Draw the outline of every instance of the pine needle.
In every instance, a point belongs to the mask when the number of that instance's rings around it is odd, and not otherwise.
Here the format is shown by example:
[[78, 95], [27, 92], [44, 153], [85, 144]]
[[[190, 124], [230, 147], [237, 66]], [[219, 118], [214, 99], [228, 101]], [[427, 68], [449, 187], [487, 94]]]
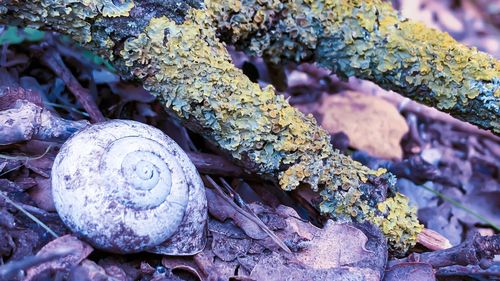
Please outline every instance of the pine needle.
[[2, 158], [8, 160], [16, 160], [25, 161], [36, 160], [40, 159], [46, 155], [52, 147], [52, 145], [49, 145], [45, 151], [44, 152], [44, 153], [38, 156], [32, 157], [28, 156], [24, 156], [20, 155], [16, 156], [3, 154], [0, 154], [0, 158]]

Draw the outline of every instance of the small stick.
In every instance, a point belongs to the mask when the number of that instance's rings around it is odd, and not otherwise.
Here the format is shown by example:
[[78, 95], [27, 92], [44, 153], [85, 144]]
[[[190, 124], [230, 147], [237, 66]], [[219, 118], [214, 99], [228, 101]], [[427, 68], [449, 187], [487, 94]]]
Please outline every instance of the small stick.
[[447, 113], [443, 112], [431, 107], [418, 103], [407, 98], [392, 92], [382, 91], [377, 91], [375, 95], [383, 98], [396, 105], [399, 111], [406, 111], [411, 112], [419, 116], [446, 123], [448, 123], [462, 131], [488, 138], [492, 139], [494, 141], [499, 141], [500, 137], [499, 137], [488, 131], [480, 128], [474, 125], [460, 120], [453, 117]]
[[88, 113], [90, 118], [93, 123], [102, 122], [106, 120], [99, 109], [92, 97], [89, 90], [83, 87], [67, 67], [62, 59], [60, 55], [55, 49], [50, 48], [45, 51], [41, 57], [42, 61], [58, 76], [63, 80], [70, 91], [74, 94], [77, 99]]
[[422, 262], [430, 264], [435, 268], [439, 268], [452, 265], [478, 265], [482, 260], [491, 259], [496, 255], [500, 254], [500, 234], [489, 236], [482, 236], [476, 233], [475, 235], [462, 243], [454, 247], [448, 249], [431, 252], [421, 253], [422, 254], [415, 253], [406, 258], [389, 262], [389, 267], [404, 262]]

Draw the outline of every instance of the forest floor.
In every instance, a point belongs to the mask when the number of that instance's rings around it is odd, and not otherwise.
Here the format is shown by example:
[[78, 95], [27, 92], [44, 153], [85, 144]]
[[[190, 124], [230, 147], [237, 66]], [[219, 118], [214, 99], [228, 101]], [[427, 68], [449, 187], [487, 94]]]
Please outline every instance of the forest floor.
[[[354, 79], [344, 81], [313, 65], [272, 66], [231, 49], [234, 62], [251, 80], [264, 86], [271, 83], [301, 111], [312, 114], [333, 137], [332, 144], [341, 151], [373, 169], [385, 168], [398, 177], [397, 186], [418, 210], [418, 219], [440, 239], [436, 249], [460, 245], [458, 257], [441, 249], [442, 256], [425, 255], [433, 250], [431, 245], [418, 245], [404, 257], [391, 256], [379, 231], [368, 224], [336, 224], [324, 221], [313, 206], [308, 203], [308, 191], [301, 189], [287, 194], [256, 175], [247, 175], [194, 132], [189, 131], [165, 113], [160, 104], [139, 84], [121, 80], [109, 63], [65, 40], [54, 40], [56, 35], [3, 27], [0, 32], [0, 111], [16, 108], [22, 99], [68, 120], [92, 120], [101, 114], [107, 119], [131, 119], [155, 126], [171, 137], [190, 155], [202, 176], [209, 175], [221, 184], [207, 189], [209, 204], [208, 244], [204, 251], [194, 257], [170, 257], [146, 253], [123, 255], [101, 252], [72, 236], [57, 214], [51, 195], [50, 170], [63, 140], [45, 141], [32, 140], [0, 146], [0, 280], [317, 280], [466, 280], [498, 280], [500, 276], [500, 260], [482, 260], [477, 264], [459, 256], [477, 246], [478, 235], [491, 236], [500, 232], [500, 138], [435, 110], [415, 103], [367, 82]], [[406, 15], [448, 32], [458, 40], [500, 58], [500, 2], [475, 0], [447, 1], [395, 1], [394, 5]], [[269, 229], [292, 250], [293, 255], [281, 250], [268, 234]], [[98, 112], [82, 107], [82, 98], [91, 100]], [[260, 228], [250, 216], [256, 217], [266, 225]], [[239, 204], [230, 203], [236, 197]]]

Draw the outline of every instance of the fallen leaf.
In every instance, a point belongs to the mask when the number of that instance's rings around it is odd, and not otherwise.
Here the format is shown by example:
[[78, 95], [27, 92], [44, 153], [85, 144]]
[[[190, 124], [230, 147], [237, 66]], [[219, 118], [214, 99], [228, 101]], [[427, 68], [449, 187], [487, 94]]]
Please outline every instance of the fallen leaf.
[[71, 273], [70, 280], [109, 280], [110, 276], [107, 275], [105, 269], [100, 266], [93, 261], [86, 259], [81, 262], [81, 264], [74, 269], [73, 269]]
[[224, 221], [228, 218], [233, 219], [234, 223], [240, 227], [245, 233], [245, 234], [254, 239], [263, 239], [269, 236], [254, 222], [239, 212], [223, 199], [218, 195], [210, 189], [206, 189], [206, 194], [208, 203], [208, 207], [209, 213], [220, 221]]
[[409, 281], [423, 281], [421, 280], [430, 281], [436, 280], [435, 277], [432, 266], [426, 263], [419, 263], [409, 262], [405, 263], [398, 264], [393, 266], [387, 270], [383, 280], [386, 281], [398, 281], [402, 280]]
[[317, 232], [313, 238], [309, 247], [300, 252], [296, 255], [297, 259], [305, 265], [315, 269], [326, 269], [354, 263], [364, 259], [370, 252], [365, 249], [365, 245], [368, 239], [362, 231], [354, 227], [347, 224], [336, 224], [331, 220], [326, 223], [323, 229]]
[[[164, 256], [162, 259], [162, 265], [169, 269], [173, 271], [184, 271], [188, 272], [199, 280], [201, 281], [212, 280], [219, 280], [212, 277], [220, 278], [220, 280], [224, 280], [228, 280], [232, 274], [226, 275], [222, 274], [214, 263], [214, 256], [211, 250], [207, 246], [202, 252], [197, 254], [193, 257], [171, 256]], [[230, 263], [223, 262], [223, 265], [227, 267]], [[235, 269], [231, 267], [233, 274]], [[228, 277], [223, 279], [223, 276]], [[194, 277], [192, 280], [196, 280]]]
[[74, 249], [72, 253], [59, 259], [42, 264], [31, 268], [27, 270], [27, 274], [25, 280], [26, 281], [32, 280], [36, 275], [48, 269], [53, 269], [53, 270], [70, 268], [68, 267], [79, 264], [83, 260], [93, 251], [92, 247], [86, 243], [81, 241], [75, 237], [71, 235], [65, 235], [54, 240], [50, 242], [41, 249], [36, 255], [44, 255], [49, 254], [62, 248], [66, 249], [69, 248]]
[[37, 185], [29, 190], [29, 194], [38, 207], [46, 211], [50, 212], [54, 212], [56, 211], [52, 195], [51, 183], [51, 179], [42, 177], [41, 176], [37, 176], [34, 178], [37, 184]]
[[[466, 195], [462, 203], [463, 206], [469, 210], [471, 210], [490, 222], [495, 225], [496, 228], [500, 228], [500, 208], [500, 191], [484, 191], [474, 192]], [[476, 223], [483, 224], [485, 223], [484, 220], [480, 220], [475, 216], [472, 215], [470, 211], [466, 211], [462, 209], [452, 205], [452, 213], [456, 216], [460, 218], [460, 220], [472, 224]]]
[[401, 159], [403, 153], [400, 144], [401, 139], [408, 131], [408, 126], [405, 120], [399, 113], [394, 105], [378, 97], [351, 91], [347, 91], [337, 95], [332, 95], [324, 97], [318, 111], [323, 116], [321, 125], [331, 134], [343, 132], [349, 137], [350, 144], [355, 148], [366, 151], [374, 156], [387, 159]]
[[227, 262], [235, 260], [238, 256], [243, 256], [247, 253], [250, 248], [251, 244], [251, 240], [245, 239], [232, 238], [225, 235], [216, 233], [217, 232], [212, 232], [213, 237], [212, 244], [212, 250], [214, 254], [222, 260]]

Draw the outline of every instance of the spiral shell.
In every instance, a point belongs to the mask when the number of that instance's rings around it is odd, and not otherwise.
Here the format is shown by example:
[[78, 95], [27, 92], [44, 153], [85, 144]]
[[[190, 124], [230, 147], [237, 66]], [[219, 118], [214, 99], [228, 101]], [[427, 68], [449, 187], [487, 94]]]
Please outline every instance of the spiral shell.
[[52, 189], [55, 206], [63, 222], [74, 232], [88, 241], [97, 248], [112, 252], [125, 253], [148, 251], [164, 254], [189, 255], [201, 251], [206, 243], [205, 231], [207, 215], [206, 200], [203, 183], [196, 169], [182, 149], [171, 139], [156, 128], [135, 121], [113, 120], [88, 127], [74, 135], [63, 145], [54, 162], [52, 170]]

